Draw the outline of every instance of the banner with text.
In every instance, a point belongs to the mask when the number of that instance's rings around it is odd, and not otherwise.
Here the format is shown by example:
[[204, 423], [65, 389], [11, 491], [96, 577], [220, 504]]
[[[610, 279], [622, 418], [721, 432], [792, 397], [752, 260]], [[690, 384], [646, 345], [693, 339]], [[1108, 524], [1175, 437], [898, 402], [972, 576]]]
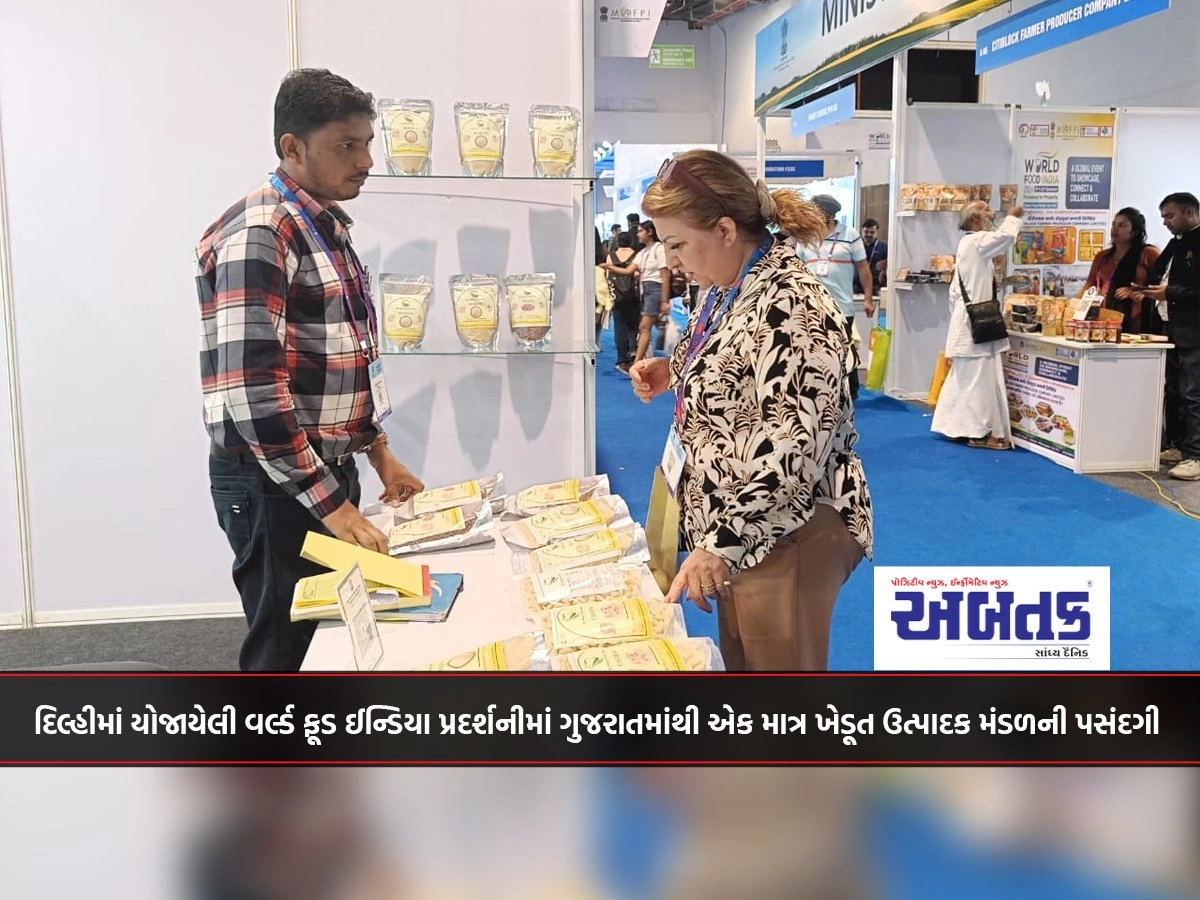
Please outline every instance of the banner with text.
[[1066, 112], [1047, 109], [1018, 110], [1014, 158], [1019, 202], [1025, 209], [1025, 222], [1013, 250], [1013, 261], [1040, 289], [1031, 292], [1052, 296], [1067, 297], [1079, 294], [1095, 256], [1107, 243], [1111, 219], [1112, 184], [1115, 141], [1115, 114], [1111, 112]]
[[976, 74], [980, 74], [1029, 57], [1051, 50], [1168, 9], [1171, 0], [1055, 0], [1049, 1], [980, 30], [977, 36]]
[[666, 0], [638, 0], [629, 4], [609, 3], [597, 0], [595, 7], [594, 43], [596, 57], [648, 57], [665, 8]]
[[856, 101], [856, 90], [854, 85], [850, 85], [795, 109], [791, 113], [791, 136], [797, 137], [851, 118], [855, 115]]
[[756, 35], [755, 60], [755, 115], [760, 115], [796, 102], [874, 64], [1004, 3], [1009, 0], [881, 0], [800, 0]]
[[1011, 335], [1009, 351], [1003, 354], [1004, 377], [1013, 438], [1018, 445], [1059, 462], [1074, 459], [1080, 435], [1080, 350], [1030, 335]]

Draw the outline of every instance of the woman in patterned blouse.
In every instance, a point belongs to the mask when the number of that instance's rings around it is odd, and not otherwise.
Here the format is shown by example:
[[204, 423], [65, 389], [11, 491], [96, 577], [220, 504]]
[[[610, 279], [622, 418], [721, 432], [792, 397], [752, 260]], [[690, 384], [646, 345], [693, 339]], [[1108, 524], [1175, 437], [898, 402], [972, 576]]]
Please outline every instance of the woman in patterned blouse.
[[872, 507], [862, 465], [853, 448], [857, 439], [848, 376], [858, 361], [837, 304], [786, 243], [774, 241], [767, 228], [771, 225], [802, 243], [820, 241], [826, 230], [822, 213], [790, 191], [769, 192], [763, 181], [753, 182], [737, 161], [713, 151], [690, 151], [665, 164], [644, 198], [643, 209], [655, 219], [670, 262], [714, 287], [694, 305], [687, 332], [671, 359], [643, 359], [630, 370], [635, 393], [646, 402], [668, 391], [676, 398], [675, 428], [686, 457], [677, 493], [688, 554], [667, 596], [674, 603], [686, 594], [705, 612], [716, 598], [721, 649], [730, 670], [824, 670], [827, 664], [830, 621], [839, 590], [872, 545]]

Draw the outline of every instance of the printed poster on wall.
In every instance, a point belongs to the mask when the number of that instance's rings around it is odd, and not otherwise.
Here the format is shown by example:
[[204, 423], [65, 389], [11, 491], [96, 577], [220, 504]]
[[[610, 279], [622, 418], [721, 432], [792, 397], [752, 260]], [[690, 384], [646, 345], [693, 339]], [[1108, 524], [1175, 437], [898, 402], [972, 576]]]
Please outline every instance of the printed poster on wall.
[[1110, 112], [1061, 112], [1031, 109], [1018, 111], [1015, 156], [1018, 201], [1025, 209], [1025, 223], [1014, 248], [1015, 275], [1024, 275], [1040, 288], [1028, 292], [1061, 297], [1077, 296], [1082, 290], [1093, 259], [1107, 243], [1111, 219], [1113, 159], [1115, 143], [1115, 115]]
[[1030, 450], [1069, 466], [1074, 459], [1079, 418], [1079, 351], [1042, 341], [1010, 335], [1010, 350], [1003, 354], [1003, 366], [1008, 406], [1014, 441]]

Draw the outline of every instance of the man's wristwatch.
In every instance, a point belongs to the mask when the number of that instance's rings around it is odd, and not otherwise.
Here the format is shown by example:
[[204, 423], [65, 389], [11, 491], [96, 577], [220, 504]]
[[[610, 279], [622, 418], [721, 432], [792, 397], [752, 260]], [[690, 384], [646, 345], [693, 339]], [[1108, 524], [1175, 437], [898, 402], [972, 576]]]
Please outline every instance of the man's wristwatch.
[[363, 453], [368, 454], [375, 450], [388, 445], [389, 441], [387, 433], [381, 430], [376, 438], [362, 450]]

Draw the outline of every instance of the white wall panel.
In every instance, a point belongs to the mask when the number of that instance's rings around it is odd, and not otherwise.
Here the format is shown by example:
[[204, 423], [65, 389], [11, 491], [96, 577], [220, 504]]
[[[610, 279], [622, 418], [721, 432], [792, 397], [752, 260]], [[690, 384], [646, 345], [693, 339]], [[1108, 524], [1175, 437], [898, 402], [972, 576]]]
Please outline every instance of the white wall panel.
[[1180, 149], [1200, 146], [1200, 110], [1138, 110], [1124, 109], [1119, 112], [1113, 194], [1113, 210], [1131, 206], [1141, 210], [1146, 217], [1150, 241], [1163, 248], [1171, 238], [1158, 213], [1158, 205], [1167, 194], [1180, 191], [1200, 193], [1200, 180], [1197, 176], [1194, 156]]
[[[4, 315], [0, 312], [0, 626], [18, 623], [22, 614], [23, 600], [16, 482], [15, 477], [15, 457], [11, 434], [12, 422], [8, 403], [10, 387], [6, 349], [8, 334]], [[4, 278], [3, 262], [0, 257], [0, 285]]]
[[[228, 573], [231, 558], [209, 500], [198, 362], [198, 311], [192, 272], [192, 249], [206, 226], [272, 169], [271, 128], [274, 92], [287, 67], [286, 6], [282, 0], [213, 0], [202, 5], [121, 0], [100, 4], [78, 0], [41, 4], [4, 0], [0, 4], [0, 100], [9, 193], [16, 323], [28, 466], [35, 601], [40, 616], [60, 617], [82, 611], [156, 608], [167, 614], [209, 604], [237, 601]], [[130, 553], [143, 571], [129, 580], [115, 559]]]

